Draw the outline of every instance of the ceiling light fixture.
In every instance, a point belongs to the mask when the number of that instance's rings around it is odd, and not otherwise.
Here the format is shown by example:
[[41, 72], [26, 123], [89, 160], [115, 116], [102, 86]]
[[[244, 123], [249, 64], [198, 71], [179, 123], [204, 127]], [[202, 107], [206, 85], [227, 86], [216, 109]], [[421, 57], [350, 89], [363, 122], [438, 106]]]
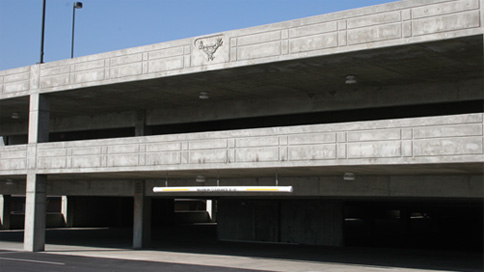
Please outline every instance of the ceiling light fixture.
[[204, 100], [205, 100], [209, 99], [209, 95], [208, 92], [206, 92], [202, 91], [201, 93], [200, 91], [199, 99]]
[[11, 118], [14, 119], [19, 119], [20, 117], [20, 115], [16, 112], [15, 112], [11, 114]]
[[206, 182], [206, 177], [202, 175], [198, 175], [195, 180], [197, 183], [202, 183]]
[[346, 181], [354, 181], [355, 179], [355, 174], [350, 172], [345, 172], [343, 178]]
[[347, 75], [345, 80], [345, 84], [349, 85], [354, 84], [358, 83], [357, 82], [356, 76], [354, 75]]

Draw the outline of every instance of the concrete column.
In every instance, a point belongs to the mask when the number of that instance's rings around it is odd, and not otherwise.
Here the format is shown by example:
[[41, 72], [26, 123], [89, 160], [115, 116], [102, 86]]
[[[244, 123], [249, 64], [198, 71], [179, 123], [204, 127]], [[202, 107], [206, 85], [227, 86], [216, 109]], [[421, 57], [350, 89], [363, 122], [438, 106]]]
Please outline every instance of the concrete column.
[[65, 225], [67, 227], [71, 227], [73, 226], [73, 222], [74, 208], [73, 209], [74, 203], [74, 199], [71, 197], [66, 196], [62, 196], [61, 205], [61, 212], [63, 216]]
[[49, 141], [50, 109], [50, 102], [48, 97], [44, 95], [36, 94], [32, 94], [30, 97], [29, 122], [28, 144], [40, 143]]
[[151, 198], [145, 196], [145, 181], [135, 181], [134, 207], [134, 214], [133, 237], [133, 248], [145, 248], [150, 246], [151, 238]]
[[0, 229], [9, 229], [10, 227], [10, 222], [11, 204], [11, 196], [9, 195], [0, 195]]
[[216, 222], [216, 201], [207, 199], [206, 202], [206, 210], [209, 215], [211, 222]]
[[46, 186], [47, 176], [43, 175], [29, 174], [27, 176], [26, 203], [25, 220], [24, 243], [24, 250], [34, 252], [39, 251], [43, 251], [45, 246], [46, 209]]
[[43, 251], [45, 247], [46, 210], [46, 187], [47, 175], [36, 175], [37, 143], [48, 142], [49, 136], [50, 102], [47, 96], [33, 93], [30, 97], [29, 117], [28, 148], [28, 167], [26, 191], [26, 204], [25, 219], [24, 242], [24, 250], [33, 252], [38, 251]]
[[135, 129], [135, 136], [142, 136], [149, 135], [149, 132], [147, 127], [146, 126], [146, 113], [143, 109], [142, 111], [138, 111], [136, 112]]

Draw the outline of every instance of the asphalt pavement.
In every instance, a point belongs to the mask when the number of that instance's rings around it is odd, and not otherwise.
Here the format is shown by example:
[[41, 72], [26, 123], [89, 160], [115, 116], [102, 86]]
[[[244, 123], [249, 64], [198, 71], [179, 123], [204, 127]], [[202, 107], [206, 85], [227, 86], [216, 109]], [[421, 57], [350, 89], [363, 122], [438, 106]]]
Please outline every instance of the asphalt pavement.
[[124, 272], [130, 272], [135, 271], [139, 272], [150, 271], [185, 272], [254, 272], [262, 270], [251, 270], [232, 268], [201, 265], [192, 265], [186, 264], [131, 260], [127, 259], [98, 258], [94, 257], [86, 257], [66, 255], [61, 255], [45, 253], [33, 253], [10, 251], [0, 251], [0, 271], [16, 271], [35, 272], [42, 271], [57, 272], [72, 271], [101, 272], [111, 271]]
[[291, 272], [336, 272], [385, 271], [390, 272], [431, 271], [457, 271], [468, 272], [483, 271], [483, 258], [481, 251], [423, 249], [381, 248], [347, 247], [343, 248], [263, 243], [246, 243], [216, 240], [216, 229], [212, 226], [179, 226], [169, 229], [154, 229], [152, 247], [138, 251], [131, 248], [132, 231], [128, 229], [88, 228], [47, 230], [45, 252], [31, 253], [22, 251], [23, 231], [0, 231], [0, 271], [153, 271], [268, 271]]

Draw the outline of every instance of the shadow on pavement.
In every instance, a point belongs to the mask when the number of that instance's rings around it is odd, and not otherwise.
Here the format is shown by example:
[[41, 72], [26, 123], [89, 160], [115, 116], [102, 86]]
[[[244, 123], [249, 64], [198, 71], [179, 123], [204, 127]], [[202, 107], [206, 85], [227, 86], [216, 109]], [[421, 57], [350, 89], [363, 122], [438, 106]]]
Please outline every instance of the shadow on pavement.
[[[173, 227], [157, 228], [152, 230], [152, 244], [149, 250], [185, 253], [264, 258], [347, 264], [399, 268], [405, 268], [450, 271], [484, 271], [482, 251], [449, 250], [429, 249], [418, 249], [351, 247], [331, 247], [265, 243], [251, 243], [227, 241], [216, 241], [216, 225], [186, 225]], [[132, 229], [84, 228], [78, 229], [51, 229], [46, 231], [46, 243], [57, 245], [86, 246], [97, 248], [104, 251], [108, 248], [114, 250], [132, 250]], [[0, 231], [0, 241], [13, 242], [23, 242], [23, 231]]]

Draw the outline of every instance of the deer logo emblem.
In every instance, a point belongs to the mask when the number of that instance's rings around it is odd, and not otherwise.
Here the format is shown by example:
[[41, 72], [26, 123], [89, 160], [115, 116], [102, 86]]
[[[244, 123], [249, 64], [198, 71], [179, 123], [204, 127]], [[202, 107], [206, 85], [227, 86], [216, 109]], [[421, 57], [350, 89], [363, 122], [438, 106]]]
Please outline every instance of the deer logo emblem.
[[213, 61], [215, 57], [214, 56], [215, 53], [218, 49], [220, 47], [223, 45], [223, 41], [222, 38], [218, 38], [214, 44], [206, 45], [205, 46], [203, 41], [200, 41], [198, 44], [198, 48], [204, 52], [207, 56], [208, 61]]

